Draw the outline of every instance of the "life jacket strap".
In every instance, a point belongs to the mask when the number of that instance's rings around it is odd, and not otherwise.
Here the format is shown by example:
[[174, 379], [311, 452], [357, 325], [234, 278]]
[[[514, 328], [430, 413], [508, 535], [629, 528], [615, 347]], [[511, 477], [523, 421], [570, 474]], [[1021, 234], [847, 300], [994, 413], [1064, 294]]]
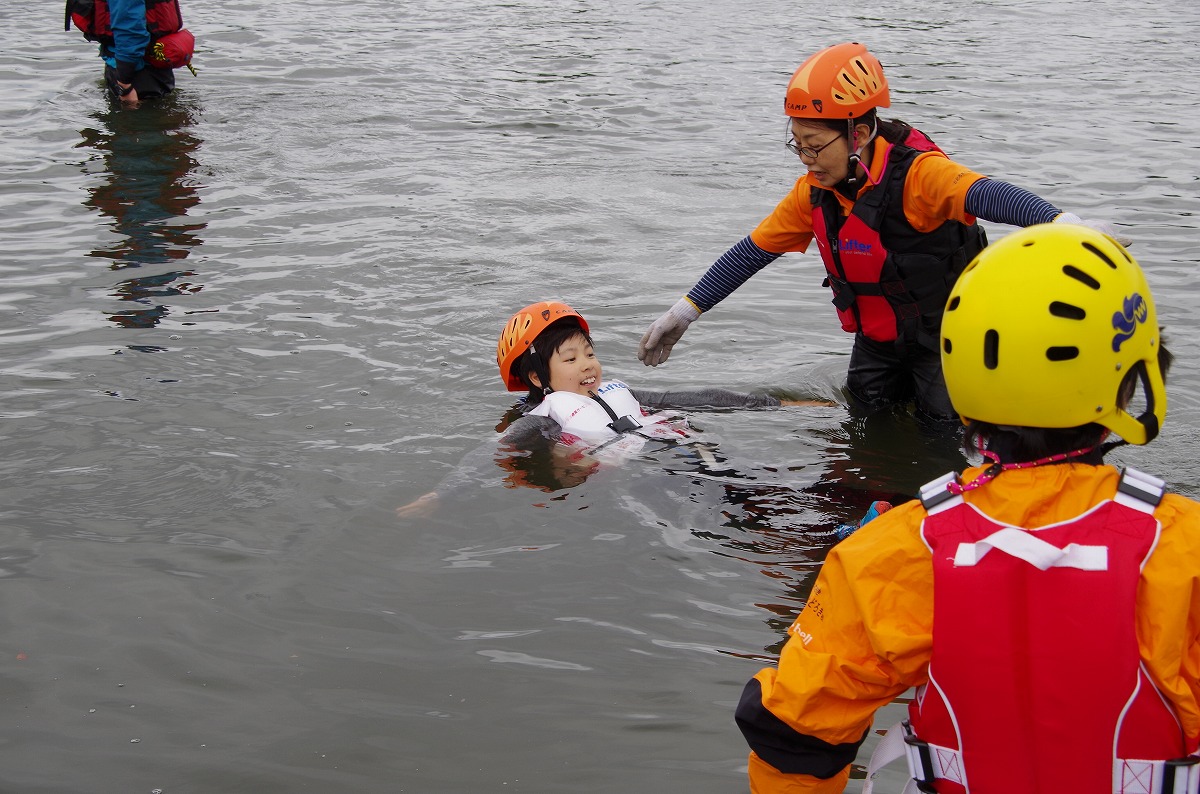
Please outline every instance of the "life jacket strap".
[[599, 403], [612, 420], [607, 426], [619, 435], [640, 429], [642, 425], [630, 415], [619, 417], [607, 402], [594, 392], [589, 391], [589, 396]]
[[903, 794], [914, 794], [918, 792], [935, 793], [934, 783], [938, 779], [946, 779], [965, 785], [962, 773], [962, 758], [958, 751], [933, 745], [916, 737], [908, 720], [903, 720], [888, 729], [885, 735], [873, 752], [867, 767], [863, 794], [872, 794], [876, 776], [880, 770], [901, 758], [906, 759], [910, 777]]
[[949, 484], [958, 480], [958, 475], [954, 472], [950, 472], [920, 487], [919, 498], [928, 513], [932, 515], [962, 503], [963, 499], [962, 494], [955, 494], [946, 488]]
[[[1127, 507], [1151, 514], [1162, 500], [1166, 490], [1166, 481], [1130, 467], [1124, 467], [1120, 470], [1121, 476], [1113, 501]], [[920, 487], [919, 497], [924, 507], [931, 515], [959, 504], [962, 500], [961, 495], [957, 497], [947, 489], [947, 485], [957, 480], [958, 475], [954, 472], [950, 472]]]
[[1121, 477], [1116, 494], [1113, 501], [1128, 507], [1147, 513], [1152, 513], [1161, 501], [1165, 492], [1165, 481], [1130, 467], [1123, 467], [1121, 471]]
[[[910, 779], [903, 793], [935, 792], [935, 780], [947, 780], [966, 787], [962, 755], [959, 750], [925, 742], [915, 735], [907, 719], [889, 728], [873, 752], [867, 767], [863, 794], [873, 794], [875, 779], [880, 770], [903, 757], [908, 765]], [[1112, 794], [1200, 794], [1200, 756], [1193, 755], [1178, 759], [1160, 760], [1114, 759]]]
[[1114, 765], [1114, 794], [1196, 794], [1200, 789], [1200, 757], [1190, 756], [1182, 759], [1155, 760], [1117, 759]]
[[953, 563], [957, 567], [975, 566], [984, 556], [994, 549], [1024, 561], [1043, 571], [1053, 568], [1071, 568], [1087, 571], [1104, 571], [1108, 569], [1108, 547], [1072, 543], [1060, 548], [1026, 531], [1006, 526], [979, 541], [971, 543], [963, 542], [958, 545]]

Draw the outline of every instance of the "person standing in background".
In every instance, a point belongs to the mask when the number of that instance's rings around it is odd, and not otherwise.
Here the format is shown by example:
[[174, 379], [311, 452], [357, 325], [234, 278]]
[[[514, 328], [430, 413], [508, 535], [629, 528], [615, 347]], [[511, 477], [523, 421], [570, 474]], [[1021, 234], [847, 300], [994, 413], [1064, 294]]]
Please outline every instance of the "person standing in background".
[[189, 65], [195, 38], [183, 28], [179, 0], [67, 0], [65, 28], [69, 30], [72, 23], [83, 32], [85, 38], [100, 44], [99, 56], [105, 61], [105, 79], [111, 91], [123, 104], [136, 105], [139, 101], [167, 95], [175, 88], [174, 67]]

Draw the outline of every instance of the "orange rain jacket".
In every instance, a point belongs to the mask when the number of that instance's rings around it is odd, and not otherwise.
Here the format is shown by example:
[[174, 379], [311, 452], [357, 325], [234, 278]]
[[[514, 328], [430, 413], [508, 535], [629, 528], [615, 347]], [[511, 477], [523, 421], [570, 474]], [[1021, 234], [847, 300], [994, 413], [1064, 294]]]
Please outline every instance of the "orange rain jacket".
[[[907, 220], [920, 232], [933, 232], [949, 219], [969, 224], [976, 219], [965, 212], [965, 197], [969, 187], [984, 177], [952, 161], [940, 152], [933, 151], [920, 154], [911, 167], [904, 186], [904, 209]], [[749, 236], [761, 250], [777, 253], [806, 251], [813, 238], [811, 188], [827, 190], [808, 174], [797, 180], [789, 193]], [[873, 145], [870, 172], [878, 178], [886, 166], [887, 142], [877, 137]], [[849, 214], [854, 202], [833, 190], [844, 214]], [[867, 178], [857, 196], [875, 188]]]
[[[874, 712], [910, 688], [926, 684], [932, 641], [933, 575], [929, 552], [919, 533], [926, 513], [918, 500], [886, 512], [830, 551], [804, 609], [792, 625], [777, 668], [762, 669], [748, 685], [737, 716], [752, 746], [769, 734], [772, 752], [798, 766], [818, 770], [817, 775], [781, 772], [751, 751], [749, 771], [752, 794], [841, 793], [848, 778], [848, 766], [871, 725]], [[1152, 680], [1173, 707], [1188, 740], [1200, 737], [1200, 503], [1168, 493], [1154, 512], [1162, 527], [1159, 543], [1143, 569], [1136, 604], [1137, 635], [1143, 661]], [[966, 492], [965, 499], [992, 518], [1017, 527], [1036, 528], [1075, 517], [1115, 494], [1120, 472], [1109, 466], [1063, 464], [1007, 471], [980, 488]], [[975, 478], [983, 469], [964, 472], [964, 482]]]

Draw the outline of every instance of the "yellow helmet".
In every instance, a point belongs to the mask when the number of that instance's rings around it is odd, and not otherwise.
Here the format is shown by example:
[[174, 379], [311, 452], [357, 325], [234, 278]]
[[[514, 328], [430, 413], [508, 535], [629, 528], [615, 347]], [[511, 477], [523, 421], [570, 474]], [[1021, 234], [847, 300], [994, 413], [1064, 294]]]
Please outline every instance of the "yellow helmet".
[[[1018, 230], [983, 250], [965, 269], [950, 294], [942, 324], [942, 362], [947, 388], [956, 411], [964, 418], [1004, 425], [1065, 429], [1098, 422], [1132, 444], [1146, 444], [1156, 436], [1166, 413], [1166, 395], [1158, 358], [1161, 341], [1153, 300], [1142, 270], [1124, 248], [1108, 236], [1084, 226], [1056, 222]], [[1138, 370], [1146, 401], [1145, 413], [1135, 418], [1118, 405], [1121, 382], [1133, 368]]]

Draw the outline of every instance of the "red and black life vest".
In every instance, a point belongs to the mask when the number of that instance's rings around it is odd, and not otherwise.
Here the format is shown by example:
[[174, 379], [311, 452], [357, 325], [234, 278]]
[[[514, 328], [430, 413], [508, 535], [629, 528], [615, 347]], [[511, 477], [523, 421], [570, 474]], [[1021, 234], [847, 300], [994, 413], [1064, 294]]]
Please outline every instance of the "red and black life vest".
[[[86, 39], [112, 47], [114, 42], [110, 22], [109, 9], [106, 0], [66, 0], [64, 29], [69, 30], [72, 23], [81, 31]], [[151, 48], [154, 41], [182, 29], [183, 24], [178, 0], [145, 0], [146, 16], [146, 23], [151, 39]]]
[[903, 144], [886, 143], [885, 165], [879, 183], [856, 201], [849, 215], [844, 217], [833, 191], [812, 187], [813, 231], [827, 272], [826, 285], [833, 289], [833, 301], [844, 331], [861, 332], [871, 340], [918, 342], [937, 350], [938, 332], [946, 300], [960, 272], [987, 243], [984, 231], [979, 225], [947, 221], [931, 233], [920, 232], [909, 223], [903, 209], [904, 186], [908, 172], [919, 153], [940, 149], [921, 132], [910, 128]]
[[1197, 760], [1172, 708], [1151, 681], [1141, 660], [1136, 628], [1136, 600], [1142, 568], [1155, 549], [1161, 529], [1153, 511], [1162, 497], [1162, 480], [1126, 468], [1116, 496], [1072, 520], [1031, 531], [999, 524], [945, 489], [946, 477], [921, 489], [928, 513], [921, 535], [930, 549], [934, 570], [933, 641], [928, 680], [909, 708], [910, 769], [921, 784], [943, 794], [1018, 792], [1166, 792], [1196, 789]]

